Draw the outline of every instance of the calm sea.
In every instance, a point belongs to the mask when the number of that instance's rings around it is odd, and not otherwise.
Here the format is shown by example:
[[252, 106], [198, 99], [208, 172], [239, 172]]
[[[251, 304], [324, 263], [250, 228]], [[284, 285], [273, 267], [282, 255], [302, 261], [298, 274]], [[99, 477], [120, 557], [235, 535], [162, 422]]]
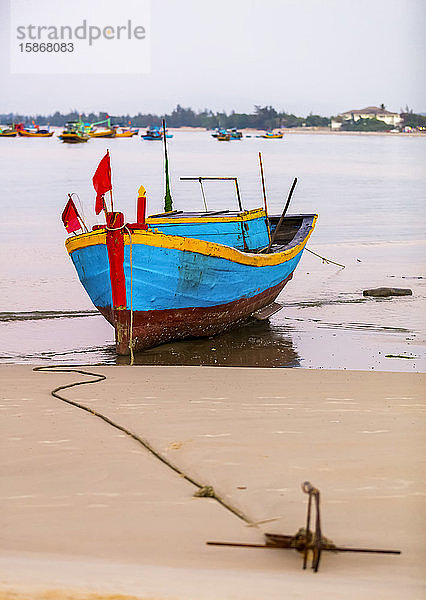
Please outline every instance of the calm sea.
[[[249, 324], [215, 338], [168, 344], [138, 355], [137, 364], [189, 364], [381, 370], [392, 371], [425, 371], [425, 241], [424, 237], [426, 137], [289, 134], [282, 140], [265, 140], [253, 136], [228, 143], [215, 141], [208, 132], [177, 130], [169, 144], [174, 209], [203, 209], [198, 183], [179, 181], [179, 176], [238, 176], [244, 208], [254, 208], [262, 204], [257, 153], [262, 150], [270, 214], [280, 214], [293, 178], [299, 177], [289, 213], [318, 212], [319, 222], [307, 248], [346, 267], [327, 264], [306, 251], [294, 277], [277, 300], [285, 307], [267, 322]], [[137, 190], [141, 184], [146, 188], [150, 214], [163, 211], [163, 160], [161, 144], [140, 139], [91, 139], [86, 145], [64, 145], [55, 137], [48, 139], [0, 138], [0, 149], [2, 209], [0, 223], [0, 362], [5, 363], [78, 363], [127, 364], [127, 359], [115, 356], [113, 329], [95, 312], [81, 285], [63, 245], [66, 235], [60, 217], [69, 192], [78, 193], [88, 223], [95, 224], [94, 191], [90, 180], [107, 147], [111, 153], [115, 207], [124, 211], [129, 221], [135, 220]], [[233, 185], [227, 182], [208, 182], [205, 187], [209, 209], [237, 207]], [[363, 298], [362, 290], [381, 286], [411, 288], [414, 295], [389, 299]]]

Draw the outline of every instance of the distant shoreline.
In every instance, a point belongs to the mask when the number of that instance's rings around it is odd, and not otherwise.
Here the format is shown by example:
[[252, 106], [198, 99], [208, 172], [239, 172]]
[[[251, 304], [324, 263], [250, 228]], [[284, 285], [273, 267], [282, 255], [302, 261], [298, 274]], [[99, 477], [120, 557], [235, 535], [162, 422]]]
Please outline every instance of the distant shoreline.
[[[426, 137], [426, 133], [416, 132], [392, 132], [388, 131], [366, 132], [350, 131], [332, 130], [327, 127], [297, 127], [293, 128], [279, 128], [272, 130], [276, 132], [280, 131], [285, 134], [320, 134], [324, 135], [373, 136], [393, 136], [416, 137]], [[174, 128], [170, 126], [169, 131], [206, 132], [215, 131], [213, 130], [209, 130], [202, 127], [194, 127], [184, 126]], [[260, 135], [263, 130], [247, 128], [237, 129], [246, 135]], [[140, 127], [139, 129], [144, 129], [144, 127]]]
[[[272, 131], [277, 132], [281, 132], [285, 134], [300, 134], [304, 135], [308, 134], [323, 135], [368, 136], [387, 136], [422, 137], [426, 138], [426, 133], [416, 131], [410, 132], [373, 131], [369, 132], [363, 131], [352, 131], [332, 130], [328, 127], [295, 127], [293, 128], [277, 128]], [[197, 127], [184, 126], [180, 127], [168, 127], [169, 131], [200, 132], [204, 132], [208, 133], [215, 130], [210, 130], [203, 127]], [[265, 130], [248, 128], [239, 129], [245, 135], [249, 135], [253, 136], [260, 135]], [[64, 126], [56, 125], [51, 125], [50, 130], [62, 130]], [[141, 125], [138, 130], [144, 130], [147, 128]], [[7, 127], [7, 124], [0, 124], [0, 127]]]
[[298, 127], [300, 128], [282, 129], [280, 130], [285, 133], [305, 134], [310, 133], [319, 134], [346, 135], [353, 136], [351, 135], [364, 136], [390, 136], [407, 136], [426, 137], [425, 133], [417, 132], [403, 132], [381, 131], [362, 132], [360, 131], [350, 131], [332, 130], [327, 127]]

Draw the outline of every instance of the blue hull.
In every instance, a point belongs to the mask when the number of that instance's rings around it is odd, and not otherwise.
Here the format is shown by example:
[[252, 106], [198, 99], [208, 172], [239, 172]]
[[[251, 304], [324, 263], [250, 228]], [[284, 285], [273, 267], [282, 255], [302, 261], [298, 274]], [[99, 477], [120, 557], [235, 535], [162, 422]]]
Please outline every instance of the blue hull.
[[[161, 135], [149, 135], [145, 134], [140, 136], [146, 140], [160, 140], [160, 142], [163, 138], [163, 136]], [[166, 138], [168, 139], [173, 138], [173, 134], [166, 134]]]
[[[67, 247], [81, 282], [93, 303], [115, 327], [117, 351], [121, 354], [128, 354], [130, 340], [138, 351], [165, 341], [195, 335], [212, 335], [242, 321], [255, 311], [273, 301], [292, 276], [315, 224], [316, 216], [310, 215], [303, 219], [302, 225], [291, 243], [272, 254], [252, 254], [219, 244], [196, 239], [135, 230], [131, 235], [100, 230], [67, 239]], [[122, 244], [118, 264], [115, 255], [120, 239]]]
[[[130, 300], [132, 295], [133, 310], [142, 311], [215, 306], [255, 295], [277, 285], [292, 274], [301, 258], [302, 249], [291, 259], [277, 265], [258, 267], [230, 262], [229, 260], [197, 253], [155, 247], [143, 244], [132, 243], [132, 262], [130, 262], [130, 246], [125, 244], [124, 257], [125, 289], [127, 302], [125, 308], [130, 311]], [[112, 307], [112, 293], [108, 255], [106, 244], [79, 249], [73, 252], [71, 257], [81, 282], [96, 307]]]

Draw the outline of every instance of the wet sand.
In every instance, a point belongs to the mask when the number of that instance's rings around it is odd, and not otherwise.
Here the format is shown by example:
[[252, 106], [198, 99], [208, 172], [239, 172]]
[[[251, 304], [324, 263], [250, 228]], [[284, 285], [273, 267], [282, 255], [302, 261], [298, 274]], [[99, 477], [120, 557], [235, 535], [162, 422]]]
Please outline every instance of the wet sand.
[[[91, 414], [50, 396], [51, 388], [90, 378], [78, 374], [35, 372], [28, 365], [0, 366], [2, 487], [1, 502], [0, 600], [105, 600], [156, 599], [203, 600], [279, 598], [418, 599], [425, 597], [425, 463], [424, 408], [425, 376], [421, 374], [311, 370], [190, 367], [92, 367], [87, 370], [107, 375], [106, 381], [64, 390], [63, 395], [103, 414], [148, 441], [163, 456], [200, 484], [212, 486], [217, 494], [257, 526], [251, 526], [211, 498], [194, 497], [197, 487], [169, 468], [130, 437]], [[207, 540], [263, 543], [263, 532], [294, 534], [305, 522], [306, 498], [299, 485], [307, 479], [321, 489], [323, 533], [339, 545], [403, 550], [400, 556], [324, 553], [319, 574], [301, 570], [301, 558], [295, 551], [208, 547]]]

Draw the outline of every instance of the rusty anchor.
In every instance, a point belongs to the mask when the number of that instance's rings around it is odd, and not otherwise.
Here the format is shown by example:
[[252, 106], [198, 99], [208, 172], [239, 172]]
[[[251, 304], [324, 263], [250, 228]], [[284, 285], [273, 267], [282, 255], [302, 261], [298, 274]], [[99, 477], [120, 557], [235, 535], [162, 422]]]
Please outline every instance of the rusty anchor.
[[[309, 482], [305, 481], [301, 486], [304, 493], [308, 494], [307, 514], [305, 527], [300, 528], [295, 535], [291, 535], [273, 534], [265, 533], [266, 544], [262, 544], [230, 542], [208, 541], [206, 545], [253, 548], [274, 549], [294, 549], [303, 555], [303, 569], [306, 569], [308, 560], [311, 556], [311, 567], [314, 572], [318, 572], [322, 551], [335, 552], [375, 553], [382, 554], [401, 554], [401, 551], [397, 550], [343, 547], [337, 546], [330, 540], [323, 536], [321, 528], [320, 507], [320, 491]], [[315, 511], [315, 524], [314, 531], [311, 531], [312, 512]]]

